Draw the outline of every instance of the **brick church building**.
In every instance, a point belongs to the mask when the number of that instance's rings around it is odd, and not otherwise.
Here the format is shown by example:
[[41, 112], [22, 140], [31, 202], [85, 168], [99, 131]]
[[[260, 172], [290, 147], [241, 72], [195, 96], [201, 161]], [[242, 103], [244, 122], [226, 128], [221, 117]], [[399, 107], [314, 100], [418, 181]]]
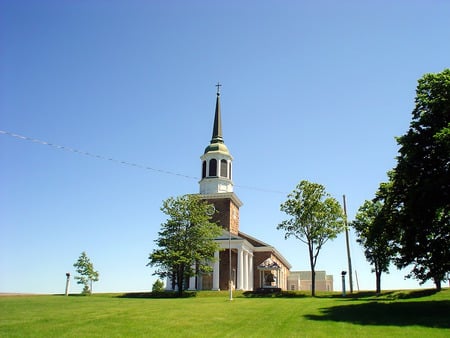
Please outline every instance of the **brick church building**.
[[[201, 164], [200, 197], [214, 205], [215, 211], [212, 215], [212, 220], [223, 228], [223, 234], [215, 240], [220, 244], [221, 250], [215, 253], [215, 260], [213, 268], [213, 273], [200, 275], [190, 278], [188, 289], [193, 290], [229, 290], [230, 286], [238, 290], [256, 290], [260, 288], [279, 288], [283, 290], [288, 290], [288, 278], [291, 266], [276, 248], [241, 231], [239, 221], [239, 209], [243, 204], [233, 191], [232, 168], [233, 158], [223, 140], [220, 103], [220, 93], [218, 89], [217, 93], [212, 138], [201, 157]], [[169, 289], [172, 283], [165, 283]]]

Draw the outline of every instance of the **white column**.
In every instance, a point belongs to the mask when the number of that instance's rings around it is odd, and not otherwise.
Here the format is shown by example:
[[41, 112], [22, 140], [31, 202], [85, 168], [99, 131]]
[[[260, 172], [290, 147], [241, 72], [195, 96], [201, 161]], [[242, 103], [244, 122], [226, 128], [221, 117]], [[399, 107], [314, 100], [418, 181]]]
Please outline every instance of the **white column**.
[[219, 253], [217, 250], [214, 254], [214, 259], [215, 259], [214, 263], [213, 274], [213, 284], [212, 289], [215, 290], [219, 290], [219, 280], [220, 272], [219, 268], [220, 266], [219, 257]]
[[237, 276], [238, 276], [237, 280], [237, 284], [236, 289], [238, 290], [242, 290], [243, 288], [243, 252], [242, 248], [238, 248], [238, 253], [237, 272]]
[[172, 282], [171, 278], [167, 277], [166, 276], [166, 281], [165, 290], [169, 291], [172, 290]]
[[244, 290], [248, 290], [248, 251], [244, 251], [244, 255], [243, 260], [244, 263], [243, 268], [243, 288]]
[[254, 275], [253, 258], [253, 254], [251, 253], [249, 253], [249, 288], [247, 288], [251, 291], [253, 291], [254, 287]]
[[188, 289], [191, 290], [195, 290], [195, 284], [196, 276], [192, 276], [194, 277], [190, 277], [189, 280], [189, 285]]
[[284, 281], [284, 277], [283, 268], [280, 269], [280, 274], [279, 287], [284, 290], [285, 288]]
[[221, 159], [219, 158], [216, 159], [217, 163], [217, 177], [219, 177], [220, 179], [221, 175]]

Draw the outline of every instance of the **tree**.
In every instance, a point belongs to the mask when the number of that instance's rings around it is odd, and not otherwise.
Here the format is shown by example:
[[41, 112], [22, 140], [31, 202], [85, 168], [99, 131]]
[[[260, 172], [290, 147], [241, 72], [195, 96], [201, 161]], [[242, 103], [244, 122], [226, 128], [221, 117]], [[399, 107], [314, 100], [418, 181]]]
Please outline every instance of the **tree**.
[[276, 229], [285, 231], [285, 239], [293, 236], [308, 245], [309, 258], [310, 262], [312, 281], [312, 296], [315, 296], [315, 267], [320, 250], [327, 241], [334, 238], [345, 229], [344, 216], [342, 209], [339, 203], [327, 193], [322, 185], [305, 181], [301, 181], [293, 192], [288, 195], [288, 199], [280, 206], [281, 210], [291, 217], [278, 225]]
[[84, 285], [82, 293], [85, 294], [92, 294], [92, 282], [95, 282], [99, 280], [99, 272], [94, 270], [94, 266], [85, 252], [83, 251], [77, 261], [77, 262], [72, 265], [76, 268], [76, 272], [80, 275], [75, 277], [78, 284]]
[[389, 273], [389, 266], [394, 254], [392, 245], [389, 234], [386, 230], [386, 225], [383, 210], [383, 202], [379, 200], [373, 201], [367, 201], [359, 208], [354, 221], [350, 224], [355, 230], [358, 237], [357, 242], [364, 247], [364, 251], [367, 261], [373, 265], [376, 278], [376, 292], [378, 295], [381, 291], [381, 273]]
[[159, 292], [163, 291], [164, 285], [164, 283], [160, 280], [158, 279], [153, 283], [152, 288], [152, 292]]
[[389, 207], [395, 214], [391, 226], [398, 229], [398, 242], [399, 256], [395, 263], [401, 268], [412, 265], [412, 270], [407, 277], [414, 277], [423, 283], [430, 279], [434, 281], [437, 290], [441, 290], [441, 282], [447, 280], [450, 269], [450, 68], [440, 73], [424, 75], [418, 82], [416, 93], [415, 104], [409, 129], [406, 134], [396, 139], [400, 147], [396, 165], [392, 175], [391, 205]]
[[212, 271], [211, 263], [214, 261], [214, 253], [220, 249], [219, 245], [213, 240], [222, 234], [222, 228], [214, 223], [210, 222], [211, 216], [211, 205], [196, 195], [185, 195], [177, 198], [171, 197], [164, 201], [161, 210], [170, 217], [166, 222], [161, 225], [161, 229], [158, 233], [159, 237], [155, 241], [158, 248], [154, 250], [149, 256], [149, 261], [148, 266], [155, 266], [158, 268], [153, 274], [163, 278], [169, 277], [172, 281], [174, 287], [176, 284], [180, 296], [182, 295], [186, 280], [200, 273], [207, 273]]

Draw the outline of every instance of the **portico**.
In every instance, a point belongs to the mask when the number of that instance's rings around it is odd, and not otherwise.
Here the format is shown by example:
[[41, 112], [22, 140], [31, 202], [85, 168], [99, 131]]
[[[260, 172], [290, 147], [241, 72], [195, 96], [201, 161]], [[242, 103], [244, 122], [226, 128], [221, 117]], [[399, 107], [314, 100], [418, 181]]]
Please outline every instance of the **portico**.
[[[213, 280], [213, 289], [217, 290], [222, 289], [228, 289], [229, 280], [234, 288], [238, 290], [253, 290], [253, 268], [254, 264], [253, 259], [253, 249], [251, 244], [244, 239], [234, 235], [231, 235], [225, 230], [223, 236], [217, 239], [217, 240], [222, 250], [215, 255], [222, 259], [219, 261], [214, 263]], [[231, 255], [231, 266], [229, 258]]]

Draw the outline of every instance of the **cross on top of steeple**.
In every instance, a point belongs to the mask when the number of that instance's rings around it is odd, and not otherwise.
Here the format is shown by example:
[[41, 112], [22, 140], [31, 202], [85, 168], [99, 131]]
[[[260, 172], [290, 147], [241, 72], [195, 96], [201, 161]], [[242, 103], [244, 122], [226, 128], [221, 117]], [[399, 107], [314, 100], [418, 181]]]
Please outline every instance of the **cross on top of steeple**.
[[217, 87], [217, 95], [220, 95], [220, 87], [222, 86], [219, 81], [215, 86]]

